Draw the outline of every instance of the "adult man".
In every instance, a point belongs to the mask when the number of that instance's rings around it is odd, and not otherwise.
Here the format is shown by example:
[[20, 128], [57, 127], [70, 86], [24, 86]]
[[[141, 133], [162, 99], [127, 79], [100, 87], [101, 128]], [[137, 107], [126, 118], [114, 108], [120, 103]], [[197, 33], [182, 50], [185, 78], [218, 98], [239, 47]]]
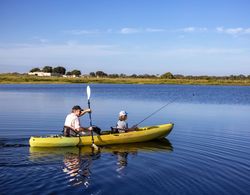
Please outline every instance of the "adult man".
[[88, 109], [83, 110], [80, 106], [77, 105], [72, 108], [72, 112], [69, 114], [67, 116], [65, 120], [64, 127], [64, 135], [68, 137], [71, 136], [84, 135], [89, 134], [89, 132], [93, 130], [92, 127], [86, 128], [88, 127], [81, 127], [80, 122], [79, 116], [80, 117], [86, 113], [92, 112], [90, 111], [92, 110]]

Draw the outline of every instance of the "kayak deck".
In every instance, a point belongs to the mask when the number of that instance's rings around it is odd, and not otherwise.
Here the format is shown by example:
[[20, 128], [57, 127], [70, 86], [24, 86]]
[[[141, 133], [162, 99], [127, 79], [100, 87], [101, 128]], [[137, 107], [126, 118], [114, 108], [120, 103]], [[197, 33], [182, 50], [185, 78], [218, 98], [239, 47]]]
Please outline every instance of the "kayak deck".
[[[111, 134], [110, 131], [104, 131], [103, 134], [99, 135], [94, 135], [94, 142], [97, 146], [98, 145], [121, 144], [128, 143], [142, 142], [157, 139], [162, 138], [168, 135], [171, 131], [174, 125], [174, 124], [171, 123], [167, 124], [152, 126], [142, 127], [135, 131], [126, 132], [124, 133], [117, 133]], [[92, 143], [92, 137], [88, 135], [89, 136], [73, 137], [58, 136], [38, 137], [32, 136], [29, 141], [30, 146], [33, 147], [59, 147], [76, 146], [80, 146], [91, 145]]]

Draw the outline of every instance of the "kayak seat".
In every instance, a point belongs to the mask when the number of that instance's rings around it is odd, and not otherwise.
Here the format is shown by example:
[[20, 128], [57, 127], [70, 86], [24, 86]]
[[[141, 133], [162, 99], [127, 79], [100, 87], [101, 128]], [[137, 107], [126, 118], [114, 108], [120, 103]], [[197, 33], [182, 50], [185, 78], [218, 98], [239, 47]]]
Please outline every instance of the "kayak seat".
[[94, 132], [98, 135], [102, 134], [101, 133], [101, 129], [100, 128], [96, 126], [92, 126]]
[[70, 128], [72, 127], [64, 126], [63, 131], [63, 135], [66, 137], [75, 137], [79, 136], [78, 131], [77, 133], [74, 129]]
[[114, 133], [112, 134], [117, 133], [125, 133], [129, 131], [128, 129], [122, 129], [115, 127], [111, 127], [111, 133]]
[[118, 128], [114, 127], [109, 127], [111, 128], [111, 132], [112, 134], [117, 133], [119, 133]]

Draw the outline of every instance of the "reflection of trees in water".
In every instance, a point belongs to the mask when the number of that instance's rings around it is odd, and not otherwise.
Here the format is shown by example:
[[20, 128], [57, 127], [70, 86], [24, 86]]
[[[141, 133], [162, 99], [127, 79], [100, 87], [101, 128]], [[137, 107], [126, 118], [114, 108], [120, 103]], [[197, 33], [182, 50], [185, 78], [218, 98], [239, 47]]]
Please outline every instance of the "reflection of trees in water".
[[81, 155], [80, 148], [79, 150], [79, 154], [71, 153], [69, 153], [65, 154], [64, 159], [64, 166], [63, 171], [68, 175], [70, 184], [71, 185], [73, 186], [82, 185], [86, 188], [90, 185], [90, 181], [91, 171], [90, 169], [92, 164], [92, 160], [94, 160], [98, 158], [100, 153], [94, 154], [95, 153], [91, 154]]

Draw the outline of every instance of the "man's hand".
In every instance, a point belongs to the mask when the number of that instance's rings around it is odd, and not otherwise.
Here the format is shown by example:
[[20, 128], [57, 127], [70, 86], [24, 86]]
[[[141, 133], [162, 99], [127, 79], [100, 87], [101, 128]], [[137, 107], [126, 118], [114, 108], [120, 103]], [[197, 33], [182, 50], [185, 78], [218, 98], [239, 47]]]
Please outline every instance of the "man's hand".
[[85, 109], [81, 111], [80, 116], [85, 115], [83, 114], [88, 113], [92, 112], [91, 109]]
[[91, 131], [93, 130], [93, 127], [89, 127], [88, 130]]
[[91, 109], [85, 109], [84, 112], [86, 113], [89, 112], [87, 113], [91, 112]]

